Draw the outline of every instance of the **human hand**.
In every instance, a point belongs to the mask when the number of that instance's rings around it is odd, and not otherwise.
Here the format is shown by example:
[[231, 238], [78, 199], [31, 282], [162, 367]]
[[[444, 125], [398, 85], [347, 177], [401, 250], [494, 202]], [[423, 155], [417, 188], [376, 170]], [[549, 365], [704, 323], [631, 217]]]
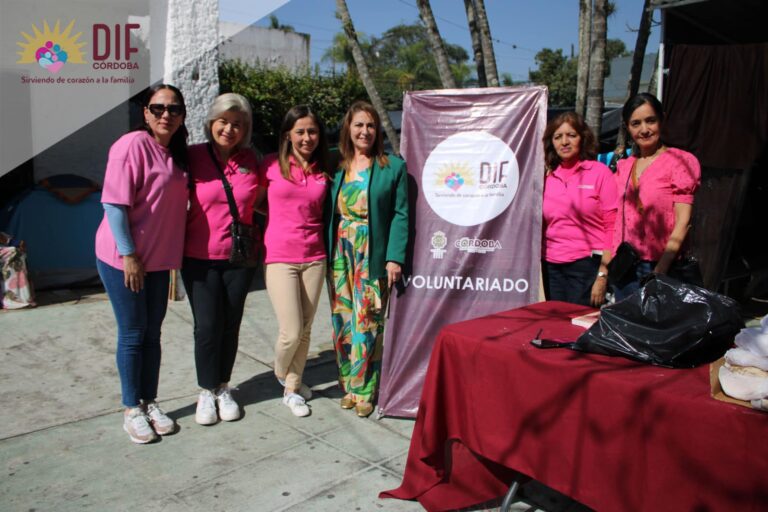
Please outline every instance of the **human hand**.
[[601, 306], [605, 302], [605, 298], [607, 289], [607, 279], [603, 277], [597, 277], [592, 287], [591, 292], [590, 302], [592, 306], [597, 307]]
[[123, 256], [124, 278], [124, 283], [127, 288], [136, 293], [142, 290], [144, 286], [144, 280], [146, 273], [143, 264], [140, 259], [136, 254]]
[[386, 263], [387, 277], [388, 287], [390, 287], [401, 278], [402, 274], [401, 266], [397, 263], [391, 261]]

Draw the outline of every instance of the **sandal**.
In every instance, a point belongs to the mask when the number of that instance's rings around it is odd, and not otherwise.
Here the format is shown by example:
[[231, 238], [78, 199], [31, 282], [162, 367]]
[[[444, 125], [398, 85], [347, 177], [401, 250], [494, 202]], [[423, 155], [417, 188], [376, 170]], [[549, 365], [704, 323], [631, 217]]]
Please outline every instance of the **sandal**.
[[345, 395], [340, 401], [340, 405], [342, 409], [351, 409], [355, 407], [355, 402], [351, 395]]
[[355, 405], [355, 409], [358, 416], [363, 418], [368, 416], [372, 413], [374, 408], [372, 402], [360, 401]]

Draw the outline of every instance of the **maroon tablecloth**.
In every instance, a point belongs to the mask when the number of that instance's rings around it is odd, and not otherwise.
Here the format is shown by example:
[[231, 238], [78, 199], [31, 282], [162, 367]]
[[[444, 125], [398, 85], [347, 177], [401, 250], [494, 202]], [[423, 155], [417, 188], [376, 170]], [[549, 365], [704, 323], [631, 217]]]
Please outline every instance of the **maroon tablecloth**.
[[418, 500], [427, 510], [434, 511], [465, 507], [504, 495], [514, 475], [513, 468], [599, 511], [768, 511], [768, 415], [710, 399], [707, 366], [685, 371], [642, 365], [625, 359], [579, 353], [564, 349], [540, 350], [528, 342], [543, 327], [542, 338], [573, 340], [584, 330], [570, 324], [570, 318], [586, 312], [583, 307], [558, 302], [545, 302], [445, 327], [435, 341], [401, 486], [379, 496]]

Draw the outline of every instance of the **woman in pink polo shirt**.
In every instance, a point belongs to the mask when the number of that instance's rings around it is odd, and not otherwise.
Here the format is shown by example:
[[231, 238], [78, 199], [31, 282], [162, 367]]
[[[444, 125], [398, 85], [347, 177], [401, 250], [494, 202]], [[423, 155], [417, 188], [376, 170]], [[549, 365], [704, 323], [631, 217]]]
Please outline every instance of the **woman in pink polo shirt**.
[[607, 288], [607, 265], [610, 261], [613, 230], [617, 207], [617, 191], [614, 177], [609, 168], [594, 160], [597, 150], [595, 137], [581, 116], [573, 112], [567, 112], [558, 116], [547, 126], [543, 138], [546, 169], [543, 204], [543, 237], [542, 252], [545, 295], [549, 299], [599, 307], [604, 302]]
[[226, 179], [232, 190], [240, 222], [251, 225], [255, 206], [261, 202], [266, 192], [263, 175], [254, 151], [250, 149], [252, 114], [247, 98], [228, 92], [217, 97], [209, 110], [204, 127], [208, 143], [195, 145], [189, 148], [191, 177], [190, 208], [187, 219], [182, 277], [192, 310], [194, 321], [195, 360], [198, 385], [201, 389], [197, 404], [195, 419], [201, 425], [214, 425], [218, 420], [233, 421], [240, 418], [240, 409], [233, 397], [229, 385], [238, 348], [239, 332], [246, 298], [256, 269], [234, 265], [229, 262], [232, 240], [229, 227], [233, 220], [222, 179]]
[[666, 274], [672, 269], [674, 263], [682, 254], [682, 248], [690, 225], [694, 195], [700, 183], [700, 164], [694, 155], [682, 150], [668, 147], [661, 138], [664, 115], [663, 107], [656, 97], [647, 93], [640, 93], [626, 102], [622, 112], [622, 118], [633, 141], [633, 156], [619, 161], [615, 180], [621, 196], [615, 227], [614, 249], [624, 240], [630, 243], [637, 251], [641, 261], [636, 267], [613, 284], [617, 301], [639, 289], [641, 279], [650, 272]]
[[183, 223], [186, 215], [187, 198], [187, 153], [184, 100], [180, 91], [171, 85], [160, 84], [149, 89], [143, 104], [144, 126], [121, 137], [110, 149], [102, 192], [105, 215], [97, 231], [95, 243], [97, 269], [109, 297], [117, 322], [117, 348], [116, 361], [122, 389], [122, 402], [125, 407], [123, 427], [133, 442], [144, 444], [175, 431], [175, 423], [156, 404], [161, 356], [161, 326], [167, 309], [170, 269], [180, 268], [184, 241]]
[[326, 135], [321, 121], [309, 107], [299, 104], [288, 111], [281, 126], [278, 154], [265, 157], [266, 176], [268, 187], [268, 214], [265, 235], [265, 275], [266, 285], [279, 325], [279, 332], [275, 347], [275, 375], [284, 387], [283, 403], [290, 408], [293, 414], [300, 417], [311, 414], [306, 402], [311, 396], [311, 391], [302, 378], [309, 348], [311, 328], [322, 288], [326, 266], [326, 254], [323, 239], [323, 208], [328, 186]]

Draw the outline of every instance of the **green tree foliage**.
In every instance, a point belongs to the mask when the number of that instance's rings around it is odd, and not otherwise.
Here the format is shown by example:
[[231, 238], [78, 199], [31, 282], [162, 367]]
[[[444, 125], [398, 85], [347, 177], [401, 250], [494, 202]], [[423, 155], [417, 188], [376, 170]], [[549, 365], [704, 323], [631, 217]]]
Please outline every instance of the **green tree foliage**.
[[[380, 38], [372, 38], [370, 50], [372, 54], [370, 60], [372, 73], [386, 107], [391, 110], [399, 110], [402, 105], [402, 96], [405, 91], [414, 90], [441, 89], [442, 85], [434, 56], [433, 56], [424, 26], [420, 22], [409, 25], [397, 25], [384, 32]], [[460, 86], [466, 82], [471, 72], [467, 63], [469, 56], [464, 48], [444, 41], [449, 64], [456, 83]]]
[[275, 29], [281, 30], [285, 32], [295, 32], [294, 26], [281, 24], [278, 19], [276, 15], [270, 15], [269, 19], [270, 21], [270, 28]]
[[346, 110], [353, 101], [360, 99], [369, 100], [366, 91], [359, 79], [355, 76], [340, 75], [336, 76], [322, 76], [317, 73], [301, 75], [297, 75], [283, 69], [276, 70], [250, 66], [239, 61], [224, 61], [219, 68], [219, 74], [221, 93], [234, 92], [243, 95], [250, 101], [253, 111], [253, 122], [254, 142], [259, 150], [265, 153], [277, 151], [280, 124], [285, 114], [292, 106], [299, 104], [307, 104], [315, 111], [325, 124], [328, 131], [332, 132], [337, 129]]
[[[561, 49], [556, 50], [545, 48], [536, 54], [535, 59], [538, 69], [529, 72], [529, 80], [537, 84], [546, 85], [549, 89], [549, 104], [553, 106], [566, 106], [570, 107], [575, 105], [576, 97], [577, 69], [578, 59], [566, 57]], [[606, 60], [609, 64], [614, 57], [623, 57], [631, 55], [627, 50], [623, 41], [616, 39], [608, 39], [606, 47]]]
[[626, 57], [632, 55], [632, 53], [628, 51], [625, 44], [622, 40], [618, 39], [608, 39], [606, 42], [606, 55], [607, 59], [612, 59], [615, 57]]
[[[419, 22], [409, 25], [402, 24], [391, 28], [378, 37], [365, 38], [358, 34], [361, 41], [361, 48], [371, 71], [372, 77], [388, 110], [399, 110], [402, 106], [402, 96], [405, 91], [414, 90], [441, 89], [442, 84], [426, 33], [425, 27]], [[450, 67], [458, 86], [465, 84], [472, 72], [468, 64], [469, 57], [464, 47], [444, 42]], [[333, 46], [326, 51], [323, 60], [337, 63], [344, 63], [349, 71], [356, 73], [346, 38], [343, 33], [335, 36]]]
[[577, 59], [564, 56], [562, 49], [553, 50], [545, 47], [534, 56], [539, 69], [529, 72], [529, 79], [536, 84], [546, 85], [549, 90], [549, 105], [554, 106], [574, 106], [576, 97]]
[[[345, 66], [347, 73], [356, 75], [357, 71], [348, 38], [342, 31], [334, 35], [333, 45], [324, 52], [322, 59], [323, 62], [330, 62], [333, 66], [335, 71], [336, 63]], [[370, 57], [371, 53], [370, 49], [371, 43], [363, 34], [358, 33], [358, 39], [361, 49], [366, 57]]]

